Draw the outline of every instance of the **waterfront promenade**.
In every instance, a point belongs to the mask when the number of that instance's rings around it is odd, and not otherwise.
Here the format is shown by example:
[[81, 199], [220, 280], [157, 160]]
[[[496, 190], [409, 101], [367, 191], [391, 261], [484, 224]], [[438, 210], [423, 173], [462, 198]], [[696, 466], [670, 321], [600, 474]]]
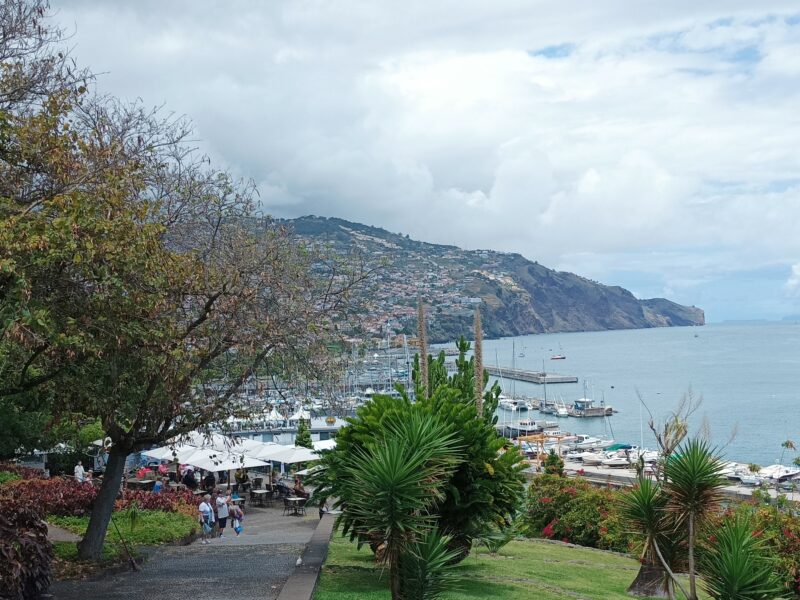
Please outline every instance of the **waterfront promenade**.
[[[597, 485], [617, 487], [629, 487], [634, 484], [636, 477], [635, 469], [617, 468], [598, 466], [585, 466], [579, 461], [565, 460], [564, 470], [566, 475], [575, 476], [580, 470], [589, 482]], [[792, 492], [778, 491], [774, 487], [764, 488], [743, 485], [732, 482], [724, 487], [723, 492], [727, 497], [745, 500], [751, 498], [755, 490], [765, 491], [774, 499], [780, 494], [786, 496], [787, 500], [800, 504], [800, 490]]]

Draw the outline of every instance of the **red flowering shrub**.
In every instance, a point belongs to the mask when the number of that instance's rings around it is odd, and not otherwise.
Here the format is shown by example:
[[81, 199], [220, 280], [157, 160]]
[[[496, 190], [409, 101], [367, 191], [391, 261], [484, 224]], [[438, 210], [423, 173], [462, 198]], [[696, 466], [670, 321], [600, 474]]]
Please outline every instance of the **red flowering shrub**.
[[157, 494], [149, 491], [135, 490], [130, 490], [126, 489], [123, 494], [122, 498], [117, 500], [115, 504], [115, 510], [123, 510], [127, 508], [135, 501], [140, 509], [151, 510], [159, 510], [167, 512], [179, 512], [180, 505], [192, 505], [197, 504], [194, 495], [189, 491], [177, 491], [165, 490]]
[[73, 479], [56, 477], [51, 479], [34, 479], [9, 482], [0, 488], [0, 498], [15, 498], [22, 504], [29, 507], [42, 516], [50, 514], [62, 516], [81, 516], [89, 513], [98, 490], [91, 485], [77, 482]]
[[554, 528], [556, 524], [557, 526], [558, 520], [554, 519], [546, 525], [542, 530], [541, 536], [545, 538], [550, 539], [554, 538]]
[[629, 551], [633, 542], [621, 524], [615, 501], [616, 491], [595, 488], [581, 478], [567, 478], [550, 475], [542, 475], [534, 479], [529, 487], [525, 526], [529, 535], [557, 539], [587, 546], [622, 551]]
[[0, 501], [0, 597], [12, 600], [25, 600], [37, 598], [49, 589], [53, 552], [52, 545], [47, 537], [47, 526], [41, 519], [39, 513], [23, 502], [9, 497], [2, 497]]

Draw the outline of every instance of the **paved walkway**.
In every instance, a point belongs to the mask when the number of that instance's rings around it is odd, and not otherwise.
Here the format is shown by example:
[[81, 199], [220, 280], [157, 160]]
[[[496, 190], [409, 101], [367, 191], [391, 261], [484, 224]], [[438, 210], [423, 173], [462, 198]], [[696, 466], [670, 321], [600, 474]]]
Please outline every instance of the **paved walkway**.
[[238, 537], [228, 528], [224, 537], [212, 540], [210, 544], [202, 545], [198, 540], [189, 546], [166, 546], [153, 551], [138, 573], [130, 571], [108, 574], [91, 580], [56, 582], [49, 591], [56, 600], [143, 600], [153, 598], [160, 600], [266, 600], [276, 599], [319, 522], [316, 509], [303, 517], [283, 516], [283, 507], [273, 508], [247, 508], [243, 533]]

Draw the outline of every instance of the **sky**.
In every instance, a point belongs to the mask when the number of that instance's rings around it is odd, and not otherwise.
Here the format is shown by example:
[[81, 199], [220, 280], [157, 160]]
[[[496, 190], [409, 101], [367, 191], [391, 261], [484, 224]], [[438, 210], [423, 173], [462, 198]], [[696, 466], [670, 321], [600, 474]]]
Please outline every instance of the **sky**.
[[263, 2], [51, 0], [55, 21], [71, 34], [68, 43], [78, 63], [98, 73], [98, 90], [192, 118], [198, 143], [216, 165], [257, 183], [264, 211], [282, 218], [313, 214], [353, 220], [434, 243], [517, 252], [544, 265], [629, 289], [640, 298], [661, 297], [704, 308], [708, 322], [741, 319], [777, 319], [800, 312], [800, 5], [794, 0], [561, 1], [313, 1]]

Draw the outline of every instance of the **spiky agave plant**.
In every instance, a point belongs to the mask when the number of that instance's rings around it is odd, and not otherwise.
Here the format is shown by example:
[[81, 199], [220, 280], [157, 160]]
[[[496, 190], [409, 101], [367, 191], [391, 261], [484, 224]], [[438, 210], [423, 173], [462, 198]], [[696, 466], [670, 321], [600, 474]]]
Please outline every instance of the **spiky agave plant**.
[[764, 556], [764, 543], [762, 539], [754, 535], [748, 516], [739, 515], [725, 520], [720, 528], [716, 529], [714, 533], [715, 540], [709, 549], [700, 555], [699, 564], [706, 592], [715, 600], [767, 600], [790, 597], [790, 591], [786, 589], [774, 571], [774, 565]]
[[721, 460], [706, 442], [693, 438], [679, 448], [677, 453], [669, 457], [666, 463], [664, 489], [668, 496], [666, 509], [674, 516], [677, 528], [685, 528], [687, 539], [687, 552], [689, 576], [689, 588], [688, 600], [697, 600], [696, 583], [695, 549], [698, 530], [708, 515], [718, 507], [722, 497], [722, 489], [726, 482], [722, 475], [723, 465]]
[[360, 541], [378, 539], [384, 548], [380, 558], [388, 565], [392, 600], [403, 598], [401, 561], [404, 554], [412, 553], [435, 525], [437, 518], [434, 508], [444, 496], [444, 487], [453, 471], [458, 466], [461, 449], [457, 444], [450, 426], [420, 413], [412, 413], [405, 420], [388, 419], [381, 424], [384, 429], [374, 444], [355, 451], [345, 459], [344, 472], [346, 476], [340, 488], [341, 497], [336, 502], [343, 511], [339, 519], [343, 534]]
[[622, 494], [619, 503], [621, 516], [630, 528], [644, 536], [643, 549], [640, 557], [641, 567], [639, 573], [628, 589], [629, 594], [650, 597], [674, 597], [674, 570], [681, 566], [682, 554], [681, 547], [686, 539], [675, 531], [674, 517], [666, 510], [668, 499], [659, 482], [640, 476], [633, 488]]
[[437, 529], [432, 529], [414, 543], [408, 545], [405, 552], [401, 555], [399, 563], [401, 594], [404, 600], [434, 600], [440, 597], [448, 588], [453, 588], [456, 583], [457, 550], [450, 549], [450, 537], [444, 535]]

